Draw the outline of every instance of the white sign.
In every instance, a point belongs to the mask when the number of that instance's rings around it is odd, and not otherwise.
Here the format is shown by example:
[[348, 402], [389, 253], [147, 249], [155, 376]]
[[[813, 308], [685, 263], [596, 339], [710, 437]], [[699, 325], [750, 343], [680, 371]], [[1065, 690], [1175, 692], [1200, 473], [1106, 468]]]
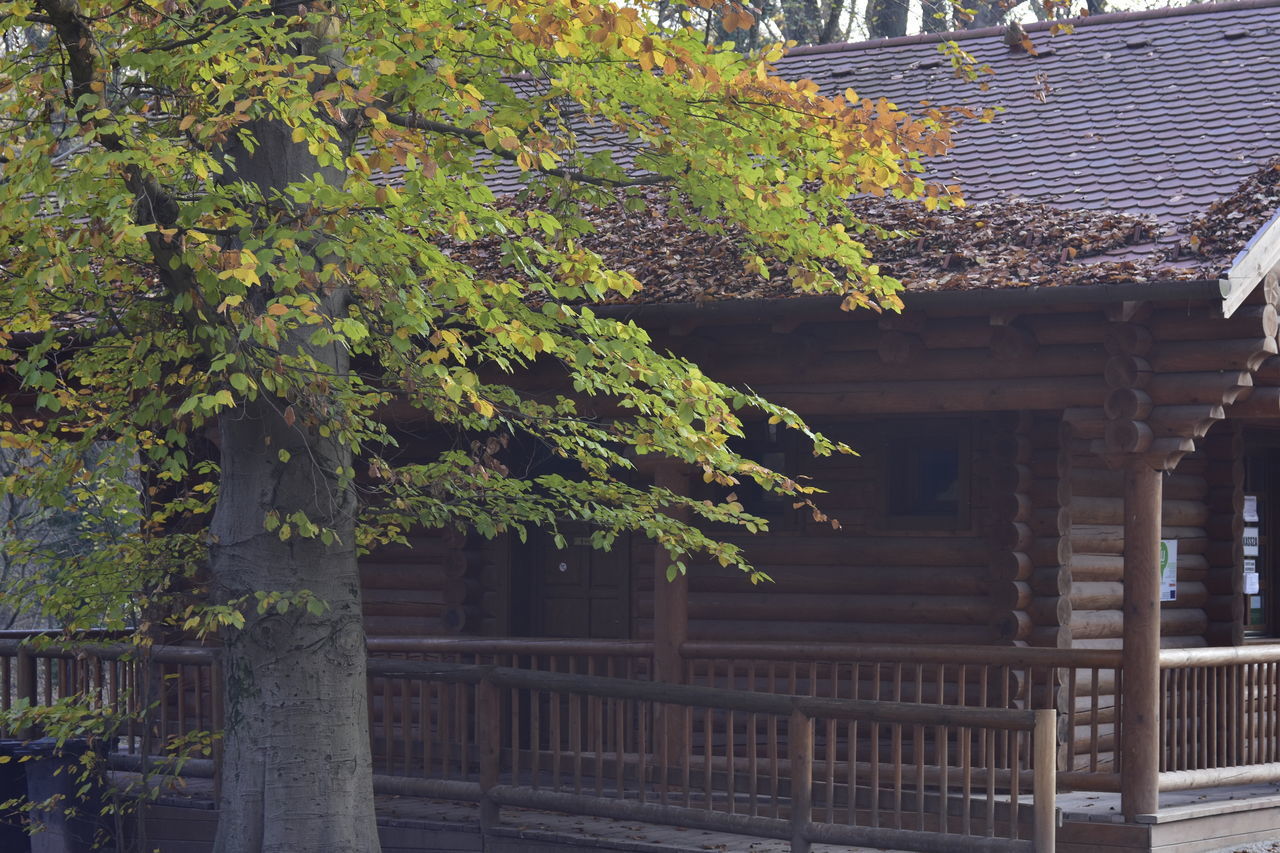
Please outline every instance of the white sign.
[[1259, 520], [1256, 495], [1244, 495], [1243, 520], [1247, 522], [1258, 522]]
[[1177, 590], [1177, 560], [1178, 540], [1161, 540], [1160, 545], [1161, 601], [1171, 601], [1176, 600]]
[[1259, 593], [1260, 589], [1259, 580], [1259, 575], [1255, 572], [1244, 572], [1244, 594], [1253, 595]]
[[1259, 556], [1259, 527], [1245, 527], [1243, 533], [1243, 555], [1255, 557]]

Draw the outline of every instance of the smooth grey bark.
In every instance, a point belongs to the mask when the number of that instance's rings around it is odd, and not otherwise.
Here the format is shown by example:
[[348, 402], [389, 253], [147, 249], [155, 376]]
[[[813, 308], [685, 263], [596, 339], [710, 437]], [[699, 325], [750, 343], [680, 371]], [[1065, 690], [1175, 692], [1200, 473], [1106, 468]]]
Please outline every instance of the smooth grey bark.
[[[244, 404], [220, 418], [221, 488], [212, 526], [211, 571], [215, 597], [228, 602], [260, 591], [311, 591], [328, 605], [320, 616], [294, 606], [284, 614], [247, 609], [245, 628], [227, 637], [224, 667], [226, 712], [221, 810], [215, 853], [362, 853], [379, 850], [373, 800], [366, 700], [365, 646], [354, 540], [355, 495], [350, 488], [339, 488], [334, 471], [352, 466], [352, 450], [319, 434], [320, 421], [331, 414], [315, 409], [286, 418], [284, 401], [267, 396]], [[252, 127], [258, 146], [251, 155], [242, 148], [228, 152], [236, 168], [232, 176], [267, 191], [322, 171], [303, 145], [293, 143], [284, 124], [260, 121]], [[264, 517], [273, 510], [281, 519], [298, 510], [317, 525], [335, 530], [340, 541], [326, 547], [319, 539], [292, 537], [286, 541], [264, 528]], [[316, 349], [296, 339], [283, 345], [307, 352], [339, 378], [349, 370], [347, 353], [338, 344]], [[341, 289], [322, 296], [331, 315], [342, 311], [345, 293]]]

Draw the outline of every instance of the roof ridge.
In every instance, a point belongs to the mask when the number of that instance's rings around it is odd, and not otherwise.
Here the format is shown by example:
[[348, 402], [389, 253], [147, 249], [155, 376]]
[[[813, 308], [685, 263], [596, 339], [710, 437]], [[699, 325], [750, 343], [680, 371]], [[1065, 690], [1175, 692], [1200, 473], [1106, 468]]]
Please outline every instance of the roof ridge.
[[[1230, 2], [1205, 2], [1183, 6], [1128, 12], [1118, 12], [1053, 21], [1039, 21], [1024, 25], [1029, 33], [1048, 31], [1054, 24], [1070, 24], [1075, 28], [1133, 21], [1183, 17], [1280, 6], [1280, 0], [1230, 0]], [[784, 58], [820, 54], [882, 49], [892, 47], [966, 40], [1004, 34], [1005, 25], [969, 30], [950, 31], [941, 33], [923, 33], [907, 36], [818, 45], [801, 46], [788, 51]]]

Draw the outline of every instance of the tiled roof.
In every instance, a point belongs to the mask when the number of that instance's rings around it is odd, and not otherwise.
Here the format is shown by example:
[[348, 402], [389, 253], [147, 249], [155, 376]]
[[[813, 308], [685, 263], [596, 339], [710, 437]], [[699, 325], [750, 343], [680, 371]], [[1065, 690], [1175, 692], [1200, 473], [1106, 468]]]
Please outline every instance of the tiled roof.
[[[852, 88], [862, 97], [886, 97], [905, 108], [927, 99], [940, 104], [1004, 107], [990, 124], [970, 124], [956, 131], [953, 154], [932, 164], [936, 177], [961, 184], [971, 201], [1019, 198], [1062, 206], [1151, 214], [1166, 223], [1184, 223], [1280, 153], [1280, 1], [1209, 4], [1152, 12], [1105, 15], [1074, 22], [1074, 32], [1050, 36], [1047, 23], [1026, 27], [1039, 53], [1035, 56], [1006, 46], [1003, 29], [797, 49], [779, 64], [783, 76], [810, 78], [831, 92]], [[938, 48], [943, 38], [952, 39], [995, 73], [983, 76], [987, 92], [956, 76]]]
[[[929, 161], [932, 179], [960, 184], [971, 208], [928, 216], [919, 205], [869, 199], [854, 203], [859, 216], [913, 233], [911, 239], [867, 239], [874, 259], [914, 290], [1049, 286], [1219, 278], [1242, 246], [1270, 217], [1280, 199], [1280, 175], [1267, 165], [1280, 162], [1280, 0], [1246, 1], [1098, 16], [1072, 22], [1074, 31], [1052, 35], [1047, 22], [1026, 27], [1037, 54], [1008, 47], [1004, 28], [795, 49], [777, 65], [782, 77], [812, 79], [832, 96], [851, 87], [860, 97], [887, 98], [906, 110], [923, 103], [1000, 109], [990, 123], [967, 122], [954, 132], [955, 147], [947, 156]], [[617, 209], [590, 210], [600, 229], [593, 246], [614, 265], [631, 270], [645, 285], [632, 302], [675, 302], [781, 296], [789, 293], [782, 278], [763, 279], [745, 272], [732, 238], [687, 233], [656, 209], [640, 216]], [[952, 40], [990, 71], [979, 76], [985, 87], [957, 74], [939, 46]], [[495, 176], [498, 191], [517, 189], [517, 174]], [[609, 147], [608, 136], [584, 143], [593, 150]], [[473, 247], [482, 268], [485, 247]]]

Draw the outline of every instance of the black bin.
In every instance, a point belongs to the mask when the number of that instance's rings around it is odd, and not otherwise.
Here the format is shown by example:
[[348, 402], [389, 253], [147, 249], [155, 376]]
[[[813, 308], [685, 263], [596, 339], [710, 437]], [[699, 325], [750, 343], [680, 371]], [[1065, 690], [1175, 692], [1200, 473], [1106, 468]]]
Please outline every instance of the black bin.
[[[94, 853], [100, 825], [101, 792], [96, 780], [83, 795], [80, 791], [84, 784], [81, 758], [93, 748], [86, 739], [68, 739], [59, 744], [55, 738], [44, 738], [27, 742], [14, 750], [18, 757], [25, 757], [26, 794], [31, 803], [36, 804], [31, 813], [31, 820], [43, 828], [29, 837], [29, 847], [30, 853]], [[49, 801], [57, 796], [55, 808], [40, 809], [38, 805]]]
[[[22, 805], [27, 795], [27, 786], [24, 763], [19, 761], [18, 752], [25, 742], [13, 739], [0, 739], [0, 785], [0, 851], [7, 853], [30, 853], [31, 847]], [[3, 807], [3, 803], [13, 803], [7, 807]]]

